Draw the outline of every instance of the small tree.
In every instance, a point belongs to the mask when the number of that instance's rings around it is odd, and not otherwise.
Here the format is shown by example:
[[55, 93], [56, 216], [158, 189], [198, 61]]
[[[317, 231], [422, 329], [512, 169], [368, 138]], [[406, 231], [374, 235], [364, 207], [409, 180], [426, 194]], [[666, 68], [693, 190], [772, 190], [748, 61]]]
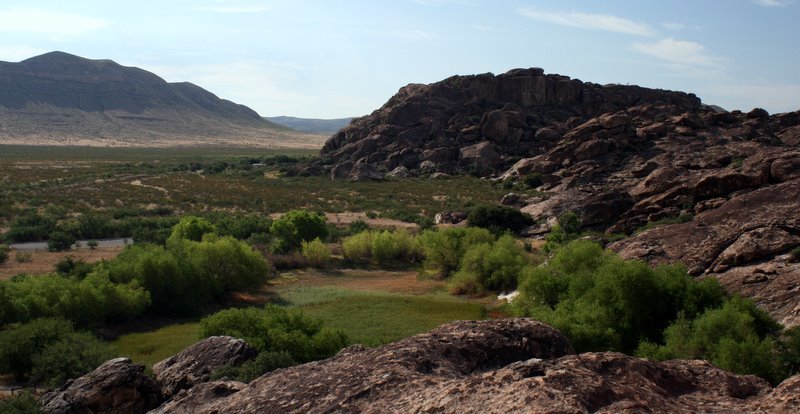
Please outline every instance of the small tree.
[[91, 240], [87, 241], [87, 248], [88, 246], [91, 250], [95, 250], [98, 246], [99, 245], [97, 241], [95, 240]]
[[511, 207], [498, 205], [479, 205], [470, 210], [467, 219], [468, 226], [485, 228], [497, 234], [501, 233], [505, 231], [518, 232], [535, 223], [529, 215]]
[[328, 230], [325, 217], [318, 213], [305, 210], [292, 210], [273, 222], [270, 227], [270, 231], [276, 239], [273, 245], [273, 251], [277, 253], [286, 253], [301, 248], [303, 241], [310, 241], [317, 238], [324, 239], [328, 236]]
[[49, 235], [49, 239], [47, 242], [47, 247], [49, 251], [53, 252], [70, 250], [73, 245], [77, 240], [75, 236], [69, 233], [62, 231], [57, 230]]

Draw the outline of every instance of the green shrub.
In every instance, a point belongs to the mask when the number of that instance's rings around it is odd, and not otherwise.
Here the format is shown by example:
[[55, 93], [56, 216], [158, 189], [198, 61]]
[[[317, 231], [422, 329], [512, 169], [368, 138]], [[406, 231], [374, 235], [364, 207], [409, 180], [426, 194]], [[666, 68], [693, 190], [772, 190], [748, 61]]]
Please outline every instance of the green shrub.
[[32, 253], [28, 251], [19, 250], [15, 250], [15, 261], [19, 263], [28, 263], [32, 262]]
[[578, 351], [616, 350], [629, 353], [635, 350], [640, 341], [658, 342], [662, 340], [663, 330], [681, 314], [693, 317], [708, 308], [720, 306], [725, 294], [713, 278], [700, 282], [693, 280], [681, 266], [665, 266], [653, 268], [640, 261], [626, 261], [588, 241], [573, 241], [556, 250], [547, 265], [523, 269], [519, 295], [513, 305], [517, 313], [538, 318], [552, 324], [568, 336]]
[[75, 258], [71, 256], [64, 256], [56, 262], [55, 271], [62, 276], [83, 279], [93, 270], [94, 266], [85, 262], [84, 260]]
[[793, 261], [798, 262], [800, 262], [800, 246], [795, 248], [790, 253], [793, 260]]
[[481, 228], [464, 228], [455, 227], [439, 230], [425, 230], [417, 238], [422, 248], [424, 255], [424, 266], [428, 269], [437, 273], [438, 277], [445, 278], [451, 275], [459, 266], [462, 258], [469, 247], [483, 243], [493, 243], [496, 239], [488, 230]]
[[269, 217], [256, 214], [236, 215], [224, 214], [219, 217], [213, 218], [218, 234], [222, 236], [231, 236], [240, 240], [245, 240], [256, 234], [268, 234], [272, 221]]
[[7, 301], [0, 301], [0, 325], [16, 322], [24, 322], [32, 319], [46, 317], [64, 317], [79, 326], [93, 326], [102, 322], [127, 320], [142, 314], [150, 303], [150, 295], [136, 283], [117, 284], [110, 281], [108, 273], [102, 270], [95, 270], [81, 280], [53, 275], [43, 275], [32, 277], [20, 277], [0, 282], [0, 296], [6, 296]]
[[263, 309], [251, 308], [223, 310], [200, 321], [201, 336], [227, 335], [243, 339], [249, 344], [261, 352], [286, 352], [296, 361], [300, 363], [331, 357], [348, 343], [342, 331], [322, 327], [322, 321], [304, 316], [300, 310], [283, 308], [273, 305], [267, 305]]
[[110, 348], [90, 334], [75, 331], [70, 322], [62, 319], [37, 319], [24, 324], [12, 325], [0, 333], [0, 372], [12, 375], [18, 380], [37, 385], [58, 386], [67, 380], [87, 373], [111, 357]]
[[181, 219], [172, 229], [168, 242], [175, 240], [188, 240], [198, 242], [202, 240], [204, 235], [214, 233], [216, 229], [214, 225], [206, 219], [194, 216], [186, 216]]
[[638, 351], [638, 355], [658, 360], [675, 359], [706, 359], [721, 368], [740, 374], [754, 374], [770, 380], [774, 385], [786, 375], [779, 358], [775, 358], [778, 350], [774, 335], [781, 327], [751, 301], [734, 296], [720, 308], [709, 309], [693, 320], [681, 317], [664, 331], [665, 341], [664, 346], [656, 346], [651, 343], [642, 344]]
[[506, 234], [493, 243], [486, 243], [470, 246], [465, 253], [461, 261], [460, 266], [450, 283], [451, 291], [455, 290], [467, 294], [478, 294], [487, 289], [494, 291], [508, 291], [516, 288], [519, 275], [522, 269], [529, 262], [522, 247], [517, 244], [515, 239]]
[[9, 248], [8, 246], [4, 244], [0, 244], [0, 264], [1, 264], [5, 263], [8, 259], [9, 252]]
[[355, 220], [348, 225], [348, 230], [351, 235], [353, 235], [366, 231], [370, 229], [370, 226], [365, 221], [361, 220]]
[[541, 173], [536, 172], [525, 176], [523, 181], [528, 188], [533, 189], [540, 187], [543, 183], [543, 177]]
[[73, 234], [64, 231], [58, 230], [50, 234], [47, 242], [47, 246], [48, 250], [52, 252], [65, 251], [70, 250], [75, 243], [76, 243], [77, 239]]
[[318, 238], [310, 242], [302, 241], [302, 254], [311, 266], [318, 267], [322, 266], [330, 260], [331, 252], [327, 245]]
[[343, 241], [342, 246], [344, 256], [347, 260], [364, 263], [372, 262], [378, 264], [395, 264], [402, 263], [406, 264], [416, 262], [422, 254], [421, 249], [415, 238], [403, 229], [393, 231], [366, 231], [347, 238]]
[[98, 247], [99, 243], [95, 240], [88, 240], [87, 243], [87, 247], [92, 250], [94, 250]]
[[566, 212], [557, 217], [558, 222], [551, 230], [551, 231], [546, 238], [546, 243], [543, 249], [546, 252], [551, 252], [559, 246], [567, 243], [572, 240], [574, 240], [580, 236], [581, 220], [579, 216], [573, 212]]
[[294, 366], [298, 364], [287, 351], [267, 351], [259, 353], [255, 359], [247, 362], [237, 367], [227, 366], [217, 370], [212, 373], [212, 379], [216, 380], [223, 378], [227, 378], [241, 382], [248, 383], [265, 374], [278, 369]]
[[485, 228], [497, 234], [507, 231], [516, 233], [535, 223], [528, 214], [522, 212], [515, 208], [501, 205], [479, 205], [471, 209], [468, 214], [467, 221], [468, 226]]
[[275, 238], [273, 245], [273, 252], [280, 253], [286, 253], [301, 248], [302, 241], [310, 241], [317, 238], [324, 239], [328, 236], [328, 230], [325, 217], [323, 215], [305, 210], [292, 210], [275, 220], [270, 227], [270, 232]]
[[26, 390], [26, 391], [17, 394], [5, 399], [0, 399], [0, 414], [39, 414], [43, 413], [37, 398], [30, 392]]

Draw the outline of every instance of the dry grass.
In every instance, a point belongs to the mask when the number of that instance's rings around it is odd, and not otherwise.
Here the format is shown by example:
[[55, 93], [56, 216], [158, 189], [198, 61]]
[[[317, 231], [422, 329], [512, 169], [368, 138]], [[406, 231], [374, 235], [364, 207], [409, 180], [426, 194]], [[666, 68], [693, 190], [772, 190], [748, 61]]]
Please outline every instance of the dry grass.
[[32, 261], [20, 263], [15, 260], [16, 250], [11, 249], [9, 253], [9, 258], [6, 263], [0, 265], [0, 280], [7, 279], [13, 276], [21, 273], [34, 274], [40, 274], [53, 272], [55, 264], [62, 258], [66, 256], [72, 256], [73, 258], [82, 260], [88, 263], [93, 263], [101, 260], [115, 258], [124, 247], [101, 247], [94, 250], [84, 248], [67, 252], [50, 252], [43, 250], [36, 250], [30, 251]]

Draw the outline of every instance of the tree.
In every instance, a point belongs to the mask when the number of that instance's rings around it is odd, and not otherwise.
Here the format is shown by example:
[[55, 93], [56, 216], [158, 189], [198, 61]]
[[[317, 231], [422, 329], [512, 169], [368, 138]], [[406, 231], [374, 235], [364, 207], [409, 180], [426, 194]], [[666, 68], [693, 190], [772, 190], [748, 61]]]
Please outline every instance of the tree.
[[194, 216], [185, 216], [172, 228], [172, 232], [168, 241], [178, 239], [189, 240], [198, 242], [202, 240], [204, 235], [215, 232], [215, 226], [206, 219]]
[[328, 230], [325, 217], [318, 213], [305, 210], [292, 210], [273, 222], [270, 227], [270, 231], [276, 239], [273, 245], [273, 251], [277, 253], [287, 253], [301, 248], [303, 241], [311, 241], [317, 238], [324, 239], [328, 236]]
[[9, 252], [9, 247], [5, 244], [0, 244], [0, 264], [2, 264], [6, 262], [8, 258]]
[[488, 229], [496, 234], [499, 234], [505, 231], [518, 232], [535, 223], [530, 216], [514, 208], [500, 205], [480, 205], [471, 209], [468, 215], [467, 220], [468, 225], [472, 227], [480, 227]]
[[70, 250], [77, 240], [75, 236], [69, 233], [63, 231], [57, 230], [50, 234], [47, 242], [47, 246], [48, 250], [52, 252], [65, 251]]

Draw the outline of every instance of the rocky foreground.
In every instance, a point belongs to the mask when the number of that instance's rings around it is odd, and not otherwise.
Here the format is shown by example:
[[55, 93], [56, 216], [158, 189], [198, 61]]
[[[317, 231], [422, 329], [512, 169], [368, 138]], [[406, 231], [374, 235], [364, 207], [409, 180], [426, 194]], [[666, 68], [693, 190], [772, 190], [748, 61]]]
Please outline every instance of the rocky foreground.
[[[704, 105], [692, 94], [620, 85], [597, 85], [533, 69], [516, 69], [501, 75], [455, 76], [434, 84], [405, 86], [382, 107], [366, 117], [358, 119], [329, 139], [312, 170], [329, 173], [332, 177], [359, 180], [412, 175], [466, 173], [502, 179], [516, 179], [539, 174], [542, 183], [536, 196], [507, 195], [502, 201], [532, 215], [541, 224], [528, 230], [529, 236], [545, 236], [560, 214], [571, 211], [580, 215], [584, 229], [633, 236], [609, 246], [627, 258], [643, 259], [651, 263], [684, 262], [691, 275], [717, 277], [729, 292], [750, 297], [787, 327], [800, 324], [800, 266], [788, 253], [800, 244], [800, 111], [771, 115], [762, 109], [730, 112]], [[665, 226], [642, 232], [645, 226], [659, 223]]]
[[800, 376], [791, 377], [774, 389], [759, 377], [735, 375], [701, 361], [671, 361], [657, 363], [616, 353], [589, 353], [576, 355], [566, 338], [555, 329], [530, 319], [506, 319], [476, 322], [464, 321], [444, 325], [430, 332], [374, 349], [351, 346], [332, 358], [272, 372], [247, 384], [231, 381], [209, 381], [209, 373], [220, 365], [241, 363], [254, 355], [251, 349], [240, 340], [227, 337], [211, 337], [154, 366], [155, 380], [143, 374], [143, 368], [123, 358], [109, 361], [91, 373], [42, 398], [47, 413], [348, 413], [585, 413], [589, 412], [608, 413], [720, 413], [743, 412], [787, 413], [800, 411]]

